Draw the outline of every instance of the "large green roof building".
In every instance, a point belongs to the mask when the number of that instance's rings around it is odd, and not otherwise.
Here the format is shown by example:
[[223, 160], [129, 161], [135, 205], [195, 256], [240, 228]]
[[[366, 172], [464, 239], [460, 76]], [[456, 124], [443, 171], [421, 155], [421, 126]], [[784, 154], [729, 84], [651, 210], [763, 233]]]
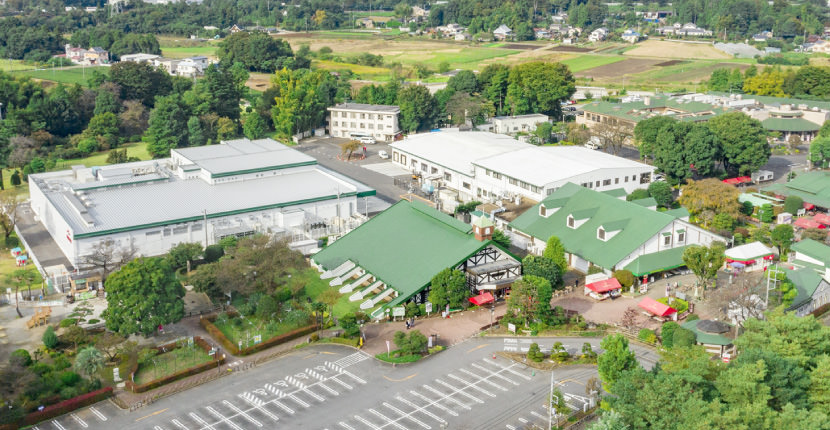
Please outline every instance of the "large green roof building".
[[725, 241], [725, 239], [683, 220], [682, 215], [659, 212], [648, 207], [574, 184], [569, 182], [508, 225], [515, 244], [524, 243], [529, 252], [541, 254], [550, 236], [557, 236], [563, 245], [570, 265], [585, 273], [592, 264], [608, 271], [628, 269], [636, 276], [643, 276], [683, 266], [681, 249], [694, 244], [709, 245], [713, 240]]
[[830, 172], [818, 171], [799, 174], [792, 181], [784, 183], [773, 184], [762, 189], [762, 191], [770, 192], [783, 197], [794, 195], [802, 198], [804, 202], [810, 203], [823, 208], [830, 208]]
[[351, 301], [362, 301], [360, 307], [376, 318], [383, 316], [385, 310], [413, 300], [418, 304], [426, 301], [430, 281], [439, 272], [447, 268], [457, 268], [466, 272], [471, 294], [484, 285], [506, 287], [521, 276], [521, 264], [515, 257], [491, 240], [494, 225], [484, 222], [472, 226], [440, 212], [420, 202], [402, 200], [320, 251], [312, 257], [313, 264], [323, 271], [322, 277], [332, 279], [330, 285], [338, 287], [341, 293], [350, 294]]

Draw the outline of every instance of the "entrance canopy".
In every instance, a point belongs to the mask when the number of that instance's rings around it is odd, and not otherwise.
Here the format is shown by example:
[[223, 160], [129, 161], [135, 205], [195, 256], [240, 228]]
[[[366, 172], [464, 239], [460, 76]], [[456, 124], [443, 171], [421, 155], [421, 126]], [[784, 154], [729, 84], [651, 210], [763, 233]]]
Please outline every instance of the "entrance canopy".
[[611, 278], [609, 279], [603, 280], [595, 282], [585, 285], [585, 288], [600, 294], [623, 288], [619, 282], [616, 278]]
[[494, 297], [488, 291], [483, 293], [469, 298], [470, 303], [474, 305], [479, 306], [490, 303], [494, 302]]
[[638, 305], [638, 306], [655, 315], [661, 317], [666, 317], [671, 315], [677, 312], [677, 310], [669, 306], [659, 302], [649, 297], [645, 297]]
[[737, 184], [747, 183], [751, 182], [751, 178], [747, 176], [742, 176], [740, 177], [724, 179], [722, 182], [733, 185], [739, 185]]

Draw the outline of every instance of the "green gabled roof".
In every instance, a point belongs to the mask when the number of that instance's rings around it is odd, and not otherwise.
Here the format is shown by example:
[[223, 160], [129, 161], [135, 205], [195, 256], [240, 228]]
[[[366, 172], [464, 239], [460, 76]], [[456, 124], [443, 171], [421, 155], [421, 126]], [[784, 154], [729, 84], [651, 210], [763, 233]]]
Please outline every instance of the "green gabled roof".
[[631, 201], [631, 203], [639, 205], [645, 207], [653, 207], [657, 206], [657, 204], [656, 200], [652, 197], [647, 197], [649, 198], [640, 199]]
[[[792, 104], [799, 105], [803, 104], [808, 106], [808, 108], [817, 107], [821, 109], [830, 110], [830, 102], [791, 98], [766, 96], [750, 95], [744, 95], [743, 99], [754, 99], [766, 105], [779, 105]], [[707, 92], [710, 94], [724, 96], [728, 96], [731, 94], [727, 92]]]
[[682, 327], [695, 332], [696, 342], [703, 344], [718, 345], [724, 346], [732, 344], [733, 341], [724, 335], [705, 332], [701, 330], [697, 327], [698, 323], [706, 320], [695, 320], [691, 321], [688, 321], [681, 324]]
[[606, 222], [602, 224], [602, 226], [606, 232], [613, 232], [621, 230], [629, 224], [630, 220], [628, 219], [621, 219], [619, 220]]
[[688, 246], [682, 246], [654, 253], [642, 255], [637, 258], [626, 265], [624, 269], [629, 271], [637, 277], [672, 269], [686, 265], [681, 258], [684, 251]]
[[594, 206], [573, 211], [569, 214], [576, 220], [581, 220], [588, 219], [594, 216], [600, 208]]
[[[558, 236], [566, 251], [580, 256], [604, 268], [610, 269], [673, 221], [674, 217], [568, 182], [540, 203], [563, 198], [567, 199], [565, 206], [547, 218], [541, 217], [537, 206], [528, 210], [509, 224], [511, 228], [545, 241], [552, 236]], [[628, 220], [624, 229], [605, 242], [597, 238], [597, 229], [601, 224]], [[587, 210], [595, 214], [582, 225], [575, 229], [567, 227], [567, 215], [581, 213]]]
[[830, 246], [828, 246], [812, 239], [807, 238], [795, 243], [791, 247], [792, 250], [806, 255], [824, 263], [826, 267], [830, 267]]
[[761, 122], [764, 129], [775, 131], [798, 132], [818, 131], [821, 127], [820, 125], [802, 118], [768, 118]]
[[602, 191], [605, 194], [618, 198], [627, 196], [628, 193], [626, 192], [624, 188], [615, 188], [617, 189], [613, 189]]
[[568, 199], [563, 198], [561, 199], [548, 199], [544, 200], [544, 206], [549, 209], [554, 208], [560, 208], [564, 206], [567, 202]]
[[795, 309], [810, 300], [818, 287], [823, 280], [821, 276], [815, 270], [808, 268], [793, 270], [784, 268], [787, 277], [794, 285], [798, 293], [791, 305], [788, 309]]
[[825, 208], [830, 208], [830, 172], [816, 171], [798, 175], [792, 181], [785, 183], [773, 184], [761, 190], [779, 195], [787, 196], [794, 195], [800, 197], [806, 202]]
[[690, 213], [689, 213], [688, 209], [687, 209], [683, 207], [679, 207], [681, 208], [667, 210], [663, 212], [663, 213], [671, 216], [675, 218], [682, 218], [689, 217]]
[[402, 200], [329, 245], [312, 257], [313, 261], [326, 270], [332, 270], [349, 259], [398, 292], [399, 296], [393, 300], [392, 304], [404, 301], [427, 286], [434, 275], [446, 268], [455, 266], [493, 242], [491, 241], [479, 242], [471, 233], [471, 226], [419, 202]]

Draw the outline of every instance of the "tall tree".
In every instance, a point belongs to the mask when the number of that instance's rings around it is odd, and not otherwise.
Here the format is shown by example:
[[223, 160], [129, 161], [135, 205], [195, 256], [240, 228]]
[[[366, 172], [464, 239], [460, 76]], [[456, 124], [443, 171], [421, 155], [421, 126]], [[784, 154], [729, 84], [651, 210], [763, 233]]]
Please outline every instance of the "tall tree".
[[101, 241], [93, 247], [92, 252], [87, 254], [80, 259], [79, 265], [83, 270], [100, 274], [105, 285], [110, 274], [126, 264], [136, 256], [136, 250], [131, 243], [127, 246], [121, 247], [116, 242], [111, 239], [106, 239]]
[[121, 92], [121, 98], [125, 100], [140, 100], [144, 105], [149, 107], [153, 106], [155, 97], [169, 94], [172, 90], [172, 80], [169, 74], [164, 71], [159, 69], [155, 69], [150, 65], [145, 63], [129, 62], [118, 62], [111, 66], [109, 72], [110, 80], [120, 86]]
[[550, 300], [552, 293], [550, 282], [546, 279], [541, 277], [530, 275], [525, 275], [522, 279], [513, 283], [508, 301], [508, 311], [512, 313], [515, 317], [521, 319], [526, 326], [550, 311]]
[[400, 108], [400, 117], [399, 121], [401, 129], [407, 132], [414, 132], [429, 129], [433, 124], [437, 111], [437, 105], [435, 99], [426, 87], [419, 85], [412, 85], [406, 87], [399, 91], [397, 103]]
[[551, 259], [543, 256], [536, 256], [529, 253], [522, 261], [522, 273], [525, 275], [531, 275], [541, 277], [549, 281], [552, 287], [560, 287], [562, 284], [562, 275], [560, 267]]
[[722, 148], [722, 162], [726, 171], [731, 175], [747, 175], [757, 170], [768, 162], [771, 152], [770, 146], [767, 142], [767, 133], [759, 121], [741, 112], [730, 112], [715, 117], [707, 122], [707, 126], [716, 136]]
[[431, 280], [430, 287], [429, 300], [439, 309], [443, 309], [447, 304], [452, 308], [467, 307], [467, 299], [470, 295], [470, 291], [466, 284], [466, 278], [462, 271], [447, 268], [435, 275]]
[[794, 230], [792, 225], [786, 224], [780, 224], [773, 229], [770, 236], [771, 241], [779, 249], [779, 255], [786, 255], [789, 251], [789, 249], [793, 242], [794, 236]]
[[541, 113], [558, 118], [561, 114], [561, 102], [570, 98], [575, 91], [575, 81], [568, 67], [560, 63], [529, 62], [514, 66], [509, 72], [506, 105], [510, 106], [511, 114], [516, 115], [531, 113]]
[[681, 187], [681, 194], [677, 201], [689, 210], [690, 214], [694, 216], [699, 216], [705, 211], [709, 211], [715, 213], [724, 213], [729, 215], [734, 218], [737, 218], [740, 212], [741, 205], [737, 198], [740, 193], [736, 187], [725, 183], [715, 178], [711, 178], [698, 181], [688, 180], [686, 185]]
[[704, 287], [717, 276], [717, 272], [723, 265], [725, 258], [723, 254], [725, 250], [723, 246], [714, 244], [709, 247], [698, 245], [693, 245], [687, 248], [683, 251], [682, 258], [684, 264], [696, 275], [698, 284]]
[[108, 329], [123, 335], [137, 334], [150, 335], [161, 325], [176, 322], [184, 316], [183, 296], [185, 292], [168, 263], [163, 258], [138, 258], [127, 264], [109, 277], [107, 285], [107, 308], [102, 314]]
[[149, 127], [146, 131], [143, 139], [147, 144], [147, 151], [155, 158], [168, 157], [171, 149], [188, 144], [188, 138], [187, 119], [189, 115], [187, 108], [178, 96], [171, 95], [157, 98], [155, 108], [151, 111], [149, 119]]
[[215, 113], [221, 117], [227, 117], [237, 121], [240, 117], [240, 101], [247, 89], [244, 84], [248, 78], [248, 74], [242, 65], [235, 65], [231, 66], [221, 62], [220, 65], [211, 65], [205, 71], [205, 76], [201, 83], [205, 85], [207, 91], [210, 96], [209, 100], [210, 112]]
[[559, 267], [560, 271], [563, 275], [567, 272], [568, 263], [565, 257], [565, 249], [558, 237], [552, 235], [547, 241], [545, 251], [543, 252], [543, 256], [551, 260]]
[[600, 345], [604, 352], [598, 357], [597, 364], [597, 369], [604, 386], [607, 391], [614, 393], [614, 385], [624, 372], [639, 367], [634, 354], [629, 348], [628, 340], [621, 334], [615, 334], [604, 337]]
[[104, 366], [104, 358], [100, 351], [93, 346], [90, 346], [79, 351], [75, 360], [74, 369], [79, 373], [86, 376], [87, 378], [92, 379]]

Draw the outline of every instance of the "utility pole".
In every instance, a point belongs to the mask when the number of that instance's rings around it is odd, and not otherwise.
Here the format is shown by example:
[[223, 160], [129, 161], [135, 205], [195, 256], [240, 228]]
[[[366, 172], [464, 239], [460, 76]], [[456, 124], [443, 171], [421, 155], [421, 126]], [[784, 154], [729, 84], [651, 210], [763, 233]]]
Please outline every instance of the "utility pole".
[[203, 218], [205, 237], [205, 247], [206, 249], [208, 245], [209, 247], [208, 236], [208, 232], [207, 213], [205, 208], [203, 211]]
[[548, 429], [552, 428], [553, 406], [553, 398], [554, 376], [554, 372], [552, 369], [551, 372], [550, 389], [548, 407], [549, 411], [548, 422]]
[[[767, 271], [766, 298], [765, 296], [765, 310], [768, 309], [769, 297], [769, 292], [771, 289], [775, 289], [777, 281], [777, 275], [778, 271], [777, 268], [777, 264], [773, 266], [776, 273], [776, 279], [772, 280], [771, 281], [773, 268], [768, 268]], [[770, 284], [772, 281], [772, 288], [770, 288]]]

